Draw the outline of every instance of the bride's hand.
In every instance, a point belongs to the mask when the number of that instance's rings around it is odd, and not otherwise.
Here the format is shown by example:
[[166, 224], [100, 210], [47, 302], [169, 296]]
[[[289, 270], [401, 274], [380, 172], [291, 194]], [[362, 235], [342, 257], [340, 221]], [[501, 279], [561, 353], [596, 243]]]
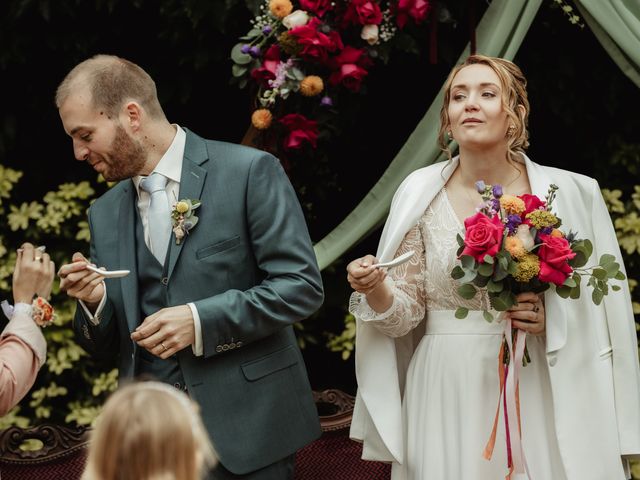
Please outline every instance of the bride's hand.
[[524, 331], [532, 335], [540, 335], [545, 332], [546, 318], [544, 304], [540, 297], [536, 294], [532, 292], [525, 292], [517, 295], [518, 304], [509, 309], [507, 312], [511, 319], [513, 327]]
[[380, 286], [386, 277], [386, 273], [383, 269], [379, 269], [373, 266], [379, 261], [372, 255], [366, 255], [365, 257], [359, 258], [349, 263], [347, 267], [347, 279], [350, 285], [355, 291], [367, 295], [374, 291], [379, 286]]

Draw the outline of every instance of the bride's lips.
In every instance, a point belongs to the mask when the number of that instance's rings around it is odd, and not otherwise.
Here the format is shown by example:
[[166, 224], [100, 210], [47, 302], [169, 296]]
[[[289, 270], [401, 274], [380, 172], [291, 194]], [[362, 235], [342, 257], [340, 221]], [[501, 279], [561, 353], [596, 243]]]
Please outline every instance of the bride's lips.
[[474, 124], [483, 123], [482, 121], [476, 118], [467, 118], [461, 123], [466, 124]]

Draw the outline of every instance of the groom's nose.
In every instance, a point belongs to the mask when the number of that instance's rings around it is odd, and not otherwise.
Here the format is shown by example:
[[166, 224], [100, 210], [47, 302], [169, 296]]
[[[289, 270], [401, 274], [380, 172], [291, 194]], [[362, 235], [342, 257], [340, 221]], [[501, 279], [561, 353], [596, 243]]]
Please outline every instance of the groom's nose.
[[75, 158], [79, 161], [83, 161], [87, 159], [89, 155], [89, 150], [86, 146], [82, 145], [80, 145], [74, 141], [74, 146], [73, 144]]

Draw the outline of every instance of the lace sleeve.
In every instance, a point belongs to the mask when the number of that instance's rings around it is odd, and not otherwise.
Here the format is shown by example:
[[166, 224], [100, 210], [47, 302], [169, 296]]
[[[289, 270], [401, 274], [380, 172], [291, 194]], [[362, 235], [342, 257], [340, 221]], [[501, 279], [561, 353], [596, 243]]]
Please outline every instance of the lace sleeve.
[[393, 293], [393, 303], [387, 311], [379, 313], [370, 308], [365, 295], [355, 292], [351, 295], [349, 307], [349, 311], [356, 317], [373, 325], [383, 333], [392, 337], [399, 337], [405, 335], [412, 329], [416, 327], [424, 317], [425, 311], [425, 286], [424, 277], [426, 269], [425, 256], [425, 245], [422, 233], [422, 220], [407, 233], [396, 253], [395, 257], [411, 250], [417, 252], [410, 261], [390, 270], [386, 282], [390, 282]]

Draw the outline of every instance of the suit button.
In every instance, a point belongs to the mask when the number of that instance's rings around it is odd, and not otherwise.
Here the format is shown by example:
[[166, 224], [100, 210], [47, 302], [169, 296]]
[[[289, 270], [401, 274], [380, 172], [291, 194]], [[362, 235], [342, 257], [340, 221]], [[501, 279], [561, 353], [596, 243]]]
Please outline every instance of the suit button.
[[219, 353], [222, 352], [223, 349], [221, 345], [217, 345], [215, 350]]
[[229, 349], [235, 349], [236, 347], [236, 343], [233, 342], [229, 344]]
[[555, 366], [557, 362], [557, 357], [554, 355], [549, 358], [549, 362], [548, 362], [551, 367]]
[[229, 346], [228, 344], [224, 344], [222, 347], [222, 350], [225, 351], [229, 350]]
[[163, 277], [161, 280], [161, 284], [165, 286], [168, 285], [168, 277]]
[[243, 345], [243, 342], [239, 341], [237, 342], [236, 343], [236, 347], [239, 348]]

